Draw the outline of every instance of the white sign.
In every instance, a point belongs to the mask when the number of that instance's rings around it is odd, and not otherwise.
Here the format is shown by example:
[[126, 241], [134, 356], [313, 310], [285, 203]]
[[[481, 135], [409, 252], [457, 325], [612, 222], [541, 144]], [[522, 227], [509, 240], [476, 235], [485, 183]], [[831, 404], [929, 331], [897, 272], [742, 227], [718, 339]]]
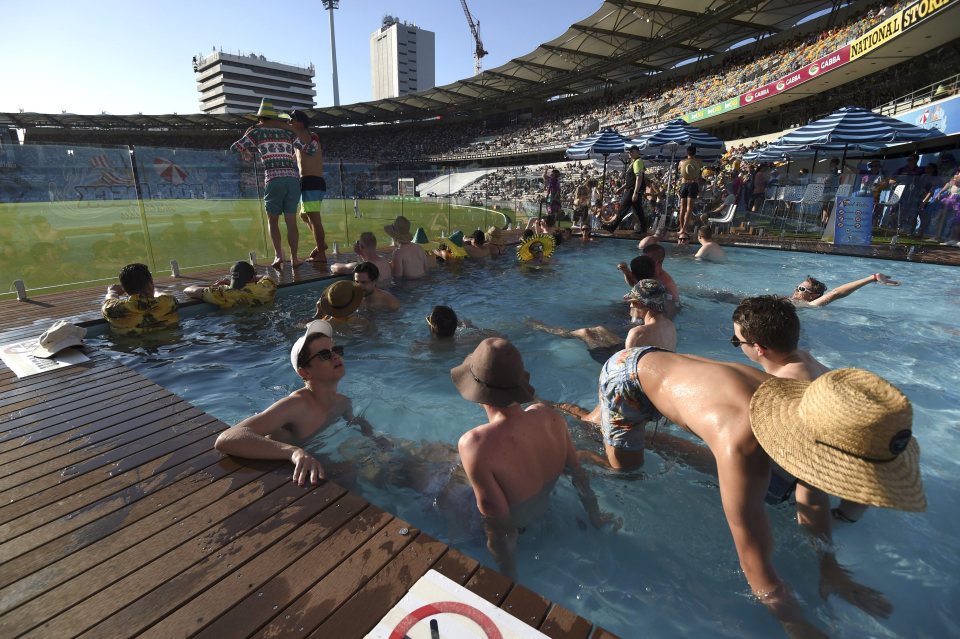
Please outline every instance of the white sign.
[[430, 569], [365, 638], [371, 639], [548, 639], [545, 635], [437, 572]]
[[0, 358], [20, 379], [48, 371], [71, 366], [89, 361], [88, 357], [73, 348], [67, 348], [57, 353], [54, 357], [47, 359], [35, 357], [31, 354], [38, 345], [37, 338], [24, 341], [0, 345]]

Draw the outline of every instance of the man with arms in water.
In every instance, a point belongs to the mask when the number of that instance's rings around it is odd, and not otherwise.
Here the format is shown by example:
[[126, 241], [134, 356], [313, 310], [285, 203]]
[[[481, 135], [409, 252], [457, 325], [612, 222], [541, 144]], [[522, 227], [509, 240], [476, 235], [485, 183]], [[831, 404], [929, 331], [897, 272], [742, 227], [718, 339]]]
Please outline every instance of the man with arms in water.
[[468, 431], [459, 440], [458, 447], [463, 466], [474, 492], [478, 508], [484, 519], [489, 549], [502, 571], [512, 578], [516, 578], [515, 549], [519, 532], [545, 513], [550, 493], [561, 472], [569, 474], [592, 524], [599, 528], [609, 519], [600, 511], [586, 475], [581, 467], [564, 418], [553, 408], [538, 402], [524, 409], [522, 403], [534, 402], [534, 391], [519, 352], [509, 341], [499, 338], [490, 338], [483, 341], [460, 365], [451, 370], [452, 380], [463, 398], [480, 404], [486, 412], [489, 421]]
[[817, 307], [822, 307], [847, 296], [859, 289], [875, 281], [888, 286], [899, 286], [899, 282], [893, 280], [887, 275], [880, 273], [875, 273], [870, 276], [844, 284], [826, 292], [826, 285], [822, 282], [809, 276], [797, 286], [791, 298], [797, 305]]
[[332, 339], [333, 331], [328, 321], [316, 320], [308, 324], [305, 334], [294, 343], [290, 353], [291, 364], [304, 383], [304, 387], [279, 400], [262, 412], [245, 419], [220, 434], [215, 443], [216, 450], [232, 455], [254, 459], [289, 460], [294, 466], [292, 480], [302, 486], [308, 483], [315, 485], [326, 477], [321, 463], [299, 445], [342, 418], [349, 424], [357, 424], [364, 435], [372, 436], [372, 428], [366, 420], [353, 414], [351, 399], [337, 392], [337, 385], [345, 373], [342, 346], [335, 346]]

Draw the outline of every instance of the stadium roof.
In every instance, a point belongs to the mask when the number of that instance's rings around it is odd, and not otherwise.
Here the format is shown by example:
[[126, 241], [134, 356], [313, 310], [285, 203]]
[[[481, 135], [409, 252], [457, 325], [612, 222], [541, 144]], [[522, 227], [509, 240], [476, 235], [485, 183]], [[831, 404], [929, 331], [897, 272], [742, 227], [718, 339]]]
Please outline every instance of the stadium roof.
[[[692, 59], [713, 57], [746, 40], [773, 35], [789, 29], [810, 14], [831, 9], [835, 3], [827, 0], [605, 0], [596, 12], [573, 25], [562, 35], [537, 47], [534, 51], [470, 78], [401, 97], [311, 110], [316, 125], [338, 125], [425, 119], [447, 114], [474, 114], [544, 102], [556, 96], [580, 94], [606, 86], [626, 83], [666, 71]], [[22, 128], [49, 126], [79, 128], [154, 129], [241, 128], [251, 123], [248, 114], [143, 115], [99, 115], [0, 113], [0, 124]]]

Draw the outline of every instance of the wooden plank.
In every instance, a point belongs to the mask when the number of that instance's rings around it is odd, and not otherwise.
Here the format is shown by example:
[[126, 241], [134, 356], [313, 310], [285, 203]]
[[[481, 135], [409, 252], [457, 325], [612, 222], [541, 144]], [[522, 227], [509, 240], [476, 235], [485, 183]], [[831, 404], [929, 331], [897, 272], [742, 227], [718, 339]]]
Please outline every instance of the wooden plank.
[[[208, 446], [213, 447], [213, 438], [226, 426], [191, 406], [185, 412], [162, 418], [156, 425], [159, 431], [166, 429], [169, 436], [160, 442], [142, 449], [134, 442], [103, 456], [94, 458], [77, 465], [39, 479], [26, 485], [20, 485], [0, 493], [0, 522], [6, 523], [51, 502], [67, 497], [81, 489], [106, 480], [144, 462], [186, 446], [201, 438], [210, 438]], [[99, 469], [103, 472], [92, 472]], [[0, 539], [4, 538], [0, 531]]]
[[[59, 560], [77, 553], [125, 527], [131, 526], [189, 495], [193, 495], [189, 502], [182, 502], [178, 507], [184, 515], [205, 505], [204, 499], [214, 499], [262, 476], [261, 469], [246, 468], [214, 451], [208, 451], [152, 478], [152, 468], [162, 466], [160, 461], [139, 467], [147, 478], [122, 490], [107, 495], [88, 505], [54, 519], [32, 531], [29, 548], [17, 557], [4, 563], [4, 569], [0, 575], [0, 588], [45, 569]], [[218, 489], [196, 494], [231, 473], [236, 473]], [[147, 534], [145, 528], [132, 529], [135, 541]], [[52, 583], [52, 577], [37, 575], [44, 584]], [[116, 538], [110, 544], [114, 550], [119, 544]], [[64, 574], [66, 570], [59, 566], [54, 572]], [[0, 610], [3, 605], [3, 591], [0, 589]], [[23, 589], [23, 582], [17, 587]]]
[[445, 545], [425, 534], [420, 534], [356, 593], [308, 636], [315, 639], [334, 637], [362, 637], [376, 626], [379, 621], [407, 592], [418, 579], [423, 576], [445, 551]]
[[479, 566], [479, 562], [452, 548], [448, 548], [444, 554], [432, 568], [458, 584], [463, 585], [471, 578]]
[[[111, 588], [109, 597], [101, 596], [107, 587], [118, 582], [147, 564], [157, 565], [156, 559], [200, 536], [202, 547], [215, 550], [281, 510], [285, 506], [304, 494], [303, 489], [289, 481], [289, 477], [269, 473], [260, 481], [253, 482], [182, 519], [177, 511], [169, 511], [165, 528], [116, 555], [110, 562], [101, 563], [17, 608], [14, 613], [0, 617], [0, 635], [11, 636], [31, 631], [27, 636], [41, 637], [74, 635], [116, 609], [115, 605], [123, 594]], [[164, 564], [162, 560], [159, 566], [162, 575]]]
[[0, 455], [0, 477], [4, 477], [18, 471], [50, 461], [54, 461], [64, 468], [75, 464], [98, 453], [103, 453], [128, 439], [138, 439], [153, 429], [152, 423], [143, 423], [145, 418], [167, 407], [182, 402], [179, 397], [166, 393], [154, 399], [153, 396], [132, 398], [129, 404], [124, 411], [101, 420], [96, 425], [102, 427], [90, 434], [77, 437], [65, 433], [44, 441], [46, 446], [38, 446], [36, 442], [22, 446], [16, 451], [23, 455], [15, 458], [13, 454]]
[[596, 627], [594, 631], [590, 638], [591, 639], [620, 639], [620, 637], [602, 628]]
[[384, 527], [392, 518], [390, 514], [368, 504], [356, 495], [349, 495], [322, 512], [307, 524], [262, 553], [243, 567], [244, 579], [225, 578], [140, 635], [140, 639], [165, 639], [169, 637], [211, 637], [242, 636], [234, 633], [235, 624], [242, 623], [243, 634], [251, 633], [275, 616], [276, 611], [311, 587], [333, 568]]
[[553, 605], [538, 630], [552, 639], [587, 639], [593, 627], [590, 622], [561, 606]]
[[506, 597], [512, 584], [509, 578], [498, 572], [481, 565], [468, 582], [465, 587], [487, 601], [498, 607]]
[[519, 584], [515, 584], [501, 605], [502, 609], [534, 628], [538, 628], [545, 618], [551, 602], [545, 598]]
[[[57, 501], [83, 495], [88, 488], [122, 474], [158, 457], [165, 457], [166, 464], [173, 466], [199, 453], [189, 445], [202, 440], [201, 448], [211, 448], [215, 437], [224, 427], [223, 423], [205, 415], [174, 425], [178, 428], [193, 428], [188, 432], [107, 464], [104, 472], [89, 472], [95, 469], [95, 462], [74, 476], [53, 485], [46, 489], [20, 499], [17, 490], [7, 491], [11, 495], [5, 498], [15, 501], [0, 504], [0, 538], [5, 539], [6, 523]], [[138, 481], [138, 476], [130, 482]]]
[[[143, 629], [227, 574], [232, 573], [227, 581], [237, 585], [238, 599], [247, 594], [284, 565], [296, 559], [299, 548], [309, 544], [318, 544], [334, 530], [366, 506], [366, 502], [358, 496], [347, 496], [344, 501], [337, 501], [347, 492], [331, 481], [307, 493], [275, 515], [217, 550], [194, 544], [184, 545], [96, 596], [109, 596], [109, 591], [115, 591], [120, 600], [110, 600], [111, 607], [127, 601], [133, 602], [80, 635], [89, 639], [122, 638], [139, 635]], [[324, 512], [332, 514], [326, 526], [310, 526], [306, 520], [317, 521]], [[283, 543], [289, 534], [298, 539], [294, 544]], [[171, 573], [189, 562], [190, 566], [177, 574]], [[101, 603], [93, 618], [107, 608]], [[158, 584], [157, 580], [168, 574], [173, 575]]]
[[[418, 530], [410, 529], [408, 524], [398, 519], [391, 519], [382, 529], [338, 565], [319, 582], [285, 608], [278, 611], [270, 622], [253, 635], [264, 639], [281, 636], [303, 635], [309, 633], [338, 609], [341, 605], [408, 546], [419, 534]], [[212, 635], [205, 632], [200, 637], [207, 639], [217, 636], [245, 637], [249, 632], [242, 615], [232, 614], [233, 632], [219, 635]], [[378, 608], [368, 608], [360, 611], [361, 616], [371, 617], [377, 614]], [[327, 637], [344, 637], [353, 635], [331, 633]], [[406, 535], [399, 534], [401, 529], [409, 531]]]

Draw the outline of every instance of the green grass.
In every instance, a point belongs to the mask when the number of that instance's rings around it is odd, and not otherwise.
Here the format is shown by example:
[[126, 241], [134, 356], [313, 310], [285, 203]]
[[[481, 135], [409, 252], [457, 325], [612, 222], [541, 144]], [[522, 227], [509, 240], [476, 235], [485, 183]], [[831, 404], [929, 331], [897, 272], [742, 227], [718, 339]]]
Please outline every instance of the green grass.
[[[81, 288], [98, 283], [114, 282], [121, 267], [132, 262], [145, 262], [157, 276], [170, 272], [170, 260], [177, 260], [181, 271], [198, 270], [246, 259], [250, 251], [255, 251], [261, 263], [272, 259], [273, 253], [267, 234], [266, 217], [258, 200], [150, 200], [141, 205], [135, 201], [59, 202], [0, 204], [0, 286], [10, 292], [0, 292], [0, 299], [14, 297], [12, 282], [21, 278], [32, 293]], [[390, 245], [383, 227], [402, 214], [411, 221], [412, 230], [422, 226], [431, 240], [460, 228], [467, 235], [475, 229], [505, 224], [504, 215], [494, 210], [441, 203], [386, 200], [360, 200], [361, 218], [354, 218], [353, 200], [326, 200], [322, 207], [322, 220], [330, 248], [335, 241], [346, 252], [362, 232], [373, 231], [382, 245]], [[309, 228], [298, 218], [301, 258], [308, 254], [313, 244]], [[516, 222], [513, 211], [504, 213]]]

